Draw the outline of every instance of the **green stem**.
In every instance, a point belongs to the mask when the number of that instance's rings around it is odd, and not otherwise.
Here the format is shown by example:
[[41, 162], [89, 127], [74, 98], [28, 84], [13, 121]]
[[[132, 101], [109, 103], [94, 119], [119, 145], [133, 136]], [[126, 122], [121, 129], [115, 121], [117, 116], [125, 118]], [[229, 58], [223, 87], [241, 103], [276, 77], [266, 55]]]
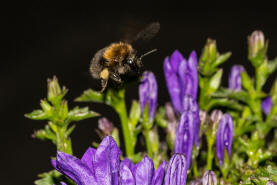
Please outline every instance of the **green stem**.
[[208, 151], [207, 160], [207, 164], [206, 169], [208, 170], [212, 170], [212, 166], [214, 154], [213, 149], [213, 144], [214, 142], [210, 139], [208, 139]]
[[61, 127], [57, 129], [56, 136], [56, 142], [57, 150], [60, 151], [64, 152], [71, 155], [73, 154], [72, 149], [71, 141], [70, 138], [69, 138], [65, 135], [66, 129], [66, 127]]
[[147, 152], [149, 157], [152, 158], [153, 155], [151, 143], [149, 134], [150, 130], [146, 128], [144, 129], [144, 133], [146, 145]]
[[197, 164], [197, 160], [194, 160], [193, 165], [193, 169], [194, 177], [198, 177], [199, 175]]
[[134, 148], [132, 143], [130, 130], [128, 122], [127, 110], [126, 109], [125, 102], [124, 98], [120, 100], [119, 100], [114, 107], [116, 111], [119, 115], [121, 122], [122, 129], [124, 140], [126, 152], [127, 157], [132, 158], [132, 157], [134, 153]]

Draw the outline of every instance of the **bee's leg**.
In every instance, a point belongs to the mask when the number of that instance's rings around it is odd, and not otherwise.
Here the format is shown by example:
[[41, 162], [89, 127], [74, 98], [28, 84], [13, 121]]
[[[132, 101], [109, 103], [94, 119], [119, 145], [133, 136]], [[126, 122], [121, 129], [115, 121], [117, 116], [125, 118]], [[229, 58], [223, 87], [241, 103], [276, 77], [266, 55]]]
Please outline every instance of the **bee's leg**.
[[101, 84], [102, 88], [100, 92], [103, 93], [105, 90], [106, 89], [108, 80], [106, 79], [101, 79]]
[[104, 92], [105, 88], [106, 89], [108, 81], [110, 74], [108, 69], [106, 68], [104, 68], [100, 73], [100, 75], [99, 75], [101, 79], [101, 87], [102, 85], [101, 93]]
[[119, 74], [115, 72], [110, 72], [110, 76], [109, 77], [114, 81], [119, 84], [123, 83], [122, 82], [122, 80]]

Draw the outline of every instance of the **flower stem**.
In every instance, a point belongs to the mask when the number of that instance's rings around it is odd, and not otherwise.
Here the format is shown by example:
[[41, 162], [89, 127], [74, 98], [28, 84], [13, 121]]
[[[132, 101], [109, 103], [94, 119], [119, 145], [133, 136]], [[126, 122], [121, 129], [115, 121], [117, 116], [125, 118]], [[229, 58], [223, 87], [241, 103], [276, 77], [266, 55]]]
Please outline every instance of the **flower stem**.
[[212, 166], [214, 154], [213, 149], [213, 144], [214, 142], [210, 139], [208, 139], [208, 151], [207, 160], [207, 164], [206, 169], [208, 170], [212, 170]]
[[197, 160], [194, 160], [193, 165], [193, 171], [194, 177], [198, 177], [199, 175], [197, 164]]
[[145, 127], [144, 132], [145, 139], [146, 145], [147, 153], [150, 158], [152, 158], [153, 154], [152, 149], [150, 138], [150, 134], [149, 136], [150, 130], [146, 128]]
[[126, 108], [125, 101], [125, 94], [124, 96], [125, 91], [123, 90], [120, 91], [119, 97], [113, 105], [116, 111], [119, 115], [121, 122], [122, 129], [124, 141], [126, 153], [126, 156], [130, 158], [134, 155], [134, 147], [132, 141], [131, 134], [129, 126], [129, 122]]

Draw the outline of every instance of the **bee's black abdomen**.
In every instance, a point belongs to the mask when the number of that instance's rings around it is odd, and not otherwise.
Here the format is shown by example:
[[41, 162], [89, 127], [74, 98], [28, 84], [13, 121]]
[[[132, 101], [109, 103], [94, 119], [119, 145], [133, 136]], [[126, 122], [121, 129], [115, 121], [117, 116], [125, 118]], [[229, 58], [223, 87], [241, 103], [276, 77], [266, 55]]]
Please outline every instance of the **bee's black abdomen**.
[[90, 63], [90, 67], [89, 69], [91, 74], [93, 78], [98, 79], [100, 79], [100, 75], [99, 77], [101, 71], [102, 71], [104, 67], [102, 63], [103, 61], [103, 54], [107, 48], [108, 47], [106, 47], [102, 49], [96, 52], [96, 53], [92, 59]]

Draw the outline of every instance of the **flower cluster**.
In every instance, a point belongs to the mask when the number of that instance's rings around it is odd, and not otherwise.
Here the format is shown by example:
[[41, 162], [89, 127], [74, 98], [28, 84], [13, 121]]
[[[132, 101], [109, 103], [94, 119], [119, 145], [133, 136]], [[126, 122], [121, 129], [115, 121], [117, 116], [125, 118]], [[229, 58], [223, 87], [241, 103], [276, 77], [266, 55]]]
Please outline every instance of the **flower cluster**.
[[[277, 67], [277, 59], [269, 60], [266, 54], [268, 46], [268, 42], [261, 31], [255, 31], [248, 38], [248, 58], [255, 69], [255, 76], [250, 76], [242, 65], [233, 65], [228, 75], [228, 87], [221, 86], [223, 70], [220, 66], [231, 56], [231, 52], [220, 54], [217, 48], [215, 40], [208, 39], [202, 53], [198, 59], [195, 51], [192, 51], [187, 59], [177, 49], [165, 59], [163, 65], [165, 81], [171, 101], [162, 105], [158, 103], [158, 86], [157, 80], [153, 72], [149, 71], [144, 72], [138, 85], [138, 94], [139, 100], [133, 100], [131, 106], [126, 106], [125, 93], [125, 86], [114, 88], [108, 87], [106, 91], [101, 93], [89, 89], [76, 99], [77, 102], [93, 102], [102, 103], [112, 107], [120, 117], [120, 127], [103, 116], [98, 121], [98, 127], [96, 131], [102, 140], [101, 143], [92, 142], [93, 147], [89, 147], [80, 160], [73, 155], [70, 135], [76, 126], [71, 123], [86, 119], [100, 116], [97, 112], [90, 111], [88, 107], [82, 108], [76, 107], [69, 111], [67, 101], [63, 99], [68, 89], [60, 87], [56, 77], [48, 82], [48, 98], [41, 101], [41, 109], [25, 115], [30, 119], [47, 121], [45, 128], [35, 132], [34, 137], [44, 140], [49, 140], [57, 146], [57, 156], [51, 160], [53, 166], [56, 170], [41, 174], [35, 184], [40, 185], [66, 184], [89, 185], [180, 185], [188, 184], [195, 185], [237, 184], [246, 185], [263, 184], [272, 185], [276, 184], [277, 178], [276, 152], [277, 142], [277, 79], [269, 93], [264, 92], [264, 84]], [[119, 135], [119, 128], [123, 130]]]

